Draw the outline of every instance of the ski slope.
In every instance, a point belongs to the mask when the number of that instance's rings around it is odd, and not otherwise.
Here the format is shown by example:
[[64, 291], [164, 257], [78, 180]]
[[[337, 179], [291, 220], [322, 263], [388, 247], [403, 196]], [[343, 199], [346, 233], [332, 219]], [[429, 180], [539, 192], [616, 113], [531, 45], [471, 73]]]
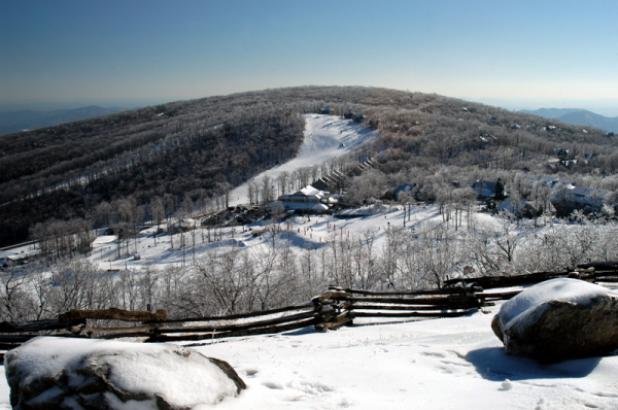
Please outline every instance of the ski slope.
[[249, 203], [248, 192], [248, 186], [250, 181], [259, 181], [266, 176], [274, 180], [284, 172], [291, 173], [298, 169], [320, 165], [327, 161], [349, 153], [376, 137], [377, 132], [351, 120], [332, 115], [304, 114], [305, 123], [304, 138], [298, 153], [296, 157], [285, 163], [258, 174], [251, 180], [233, 189], [230, 194], [230, 206]]
[[[572, 360], [550, 365], [541, 365], [529, 359], [506, 355], [499, 341], [491, 331], [490, 323], [499, 306], [486, 313], [479, 312], [467, 317], [419, 321], [391, 320], [355, 321], [355, 325], [323, 333], [307, 328], [276, 335], [246, 337], [202, 341], [206, 345], [195, 348], [206, 355], [228, 361], [249, 386], [238, 398], [229, 398], [213, 407], [223, 410], [250, 409], [351, 409], [496, 410], [565, 410], [588, 409], [614, 410], [618, 408], [618, 356]], [[0, 377], [0, 409], [10, 409], [7, 384], [4, 377]]]

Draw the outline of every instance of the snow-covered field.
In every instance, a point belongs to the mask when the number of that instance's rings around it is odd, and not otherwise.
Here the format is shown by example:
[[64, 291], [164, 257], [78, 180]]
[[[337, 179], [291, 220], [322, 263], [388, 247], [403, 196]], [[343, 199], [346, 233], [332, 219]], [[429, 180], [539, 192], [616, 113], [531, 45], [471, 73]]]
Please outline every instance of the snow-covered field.
[[[377, 136], [376, 131], [365, 127], [351, 120], [332, 115], [304, 114], [305, 122], [304, 139], [296, 157], [285, 163], [256, 175], [252, 180], [259, 181], [266, 176], [274, 180], [284, 172], [291, 173], [297, 169], [322, 165], [327, 161], [349, 153]], [[235, 188], [230, 194], [230, 205], [245, 204], [249, 202], [248, 193], [248, 182]]]
[[[505, 355], [500, 342], [491, 331], [490, 322], [498, 307], [494, 307], [490, 314], [480, 312], [468, 317], [419, 321], [401, 321], [357, 322], [355, 326], [320, 334], [309, 328], [277, 335], [248, 337], [204, 342], [205, 346], [197, 347], [202, 353], [228, 361], [249, 386], [237, 399], [227, 399], [216, 407], [223, 409], [334, 409], [341, 408], [364, 409], [510, 409], [541, 410], [597, 409], [614, 410], [618, 408], [618, 356], [573, 360], [551, 365], [540, 365], [531, 360]], [[0, 408], [10, 409], [6, 382], [3, 377], [0, 381]]]
[[[153, 229], [146, 230], [135, 240], [131, 239], [128, 244], [130, 253], [138, 253], [141, 259], [117, 258], [117, 244], [111, 236], [100, 237], [94, 241], [92, 250], [89, 260], [103, 269], [146, 268], [158, 269], [174, 265], [191, 264], [194, 256], [197, 261], [208, 252], [233, 247], [238, 247], [259, 252], [269, 246], [272, 241], [268, 235], [254, 236], [253, 231], [264, 229], [268, 222], [228, 228], [222, 228], [218, 230], [222, 236], [220, 240], [208, 242], [206, 228], [199, 228], [194, 232], [185, 233], [185, 249], [178, 248], [181, 241], [180, 234], [159, 236], [156, 240], [151, 236]], [[375, 233], [375, 249], [381, 249], [385, 242], [386, 230], [390, 227], [403, 227], [404, 211], [403, 206], [388, 206], [384, 205], [371, 209], [368, 216], [346, 219], [342, 219], [329, 215], [299, 216], [290, 218], [278, 225], [283, 232], [276, 237], [279, 241], [288, 243], [293, 251], [301, 252], [305, 249], [319, 249], [334, 239], [349, 237], [360, 238], [367, 232]], [[409, 221], [406, 221], [406, 227], [421, 232], [443, 222], [437, 205], [418, 205], [411, 208]], [[501, 227], [501, 218], [480, 212], [474, 212], [473, 219], [476, 229], [498, 233]], [[195, 251], [191, 245], [195, 237]], [[170, 247], [173, 239], [174, 248]]]
[[299, 332], [215, 343], [201, 348], [204, 353], [227, 360], [237, 369], [250, 387], [239, 399], [225, 402], [222, 408], [231, 409], [255, 408], [266, 409], [286, 408], [423, 409], [571, 409], [594, 408], [612, 410], [618, 409], [618, 356], [576, 360], [543, 367], [530, 360], [505, 355], [500, 343], [490, 329], [491, 314], [477, 313], [471, 317], [357, 326], [323, 334]]

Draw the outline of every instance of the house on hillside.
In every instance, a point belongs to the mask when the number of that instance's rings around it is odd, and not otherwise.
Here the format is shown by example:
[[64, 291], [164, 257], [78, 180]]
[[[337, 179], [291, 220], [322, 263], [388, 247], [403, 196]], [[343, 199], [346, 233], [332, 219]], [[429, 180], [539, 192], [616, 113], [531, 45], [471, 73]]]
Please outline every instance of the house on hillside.
[[325, 181], [325, 180], [321, 178], [311, 184], [311, 186], [319, 190], [324, 191], [328, 191], [329, 187], [329, 186]]
[[566, 160], [571, 159], [573, 158], [572, 154], [570, 150], [565, 148], [555, 148], [553, 151], [555, 156], [557, 157], [561, 160]]
[[359, 123], [363, 121], [365, 115], [361, 112], [357, 112], [347, 111], [343, 114], [344, 119], [351, 119], [355, 122]]
[[507, 196], [505, 192], [503, 183], [499, 177], [496, 181], [476, 180], [471, 186], [471, 187], [477, 195], [478, 200], [499, 200], [503, 199]]
[[605, 197], [608, 195], [608, 191], [584, 187], [577, 187], [570, 184], [557, 186], [552, 192], [550, 197], [550, 201], [555, 208], [558, 216], [569, 216], [573, 211], [580, 210], [587, 214], [598, 213], [602, 211]]
[[515, 200], [511, 198], [506, 198], [496, 204], [496, 210], [503, 212], [507, 212], [514, 215], [519, 218], [534, 218], [539, 216], [542, 214], [542, 210], [534, 206], [530, 201], [522, 200]]
[[280, 196], [273, 206], [279, 207], [286, 211], [291, 211], [299, 213], [326, 213], [333, 205], [337, 203], [337, 199], [331, 196], [329, 192], [320, 190], [310, 185], [292, 194], [288, 194]]
[[394, 188], [387, 191], [382, 195], [381, 199], [386, 200], [397, 201], [401, 201], [405, 199], [408, 199], [412, 197], [417, 184], [411, 183], [402, 183]]

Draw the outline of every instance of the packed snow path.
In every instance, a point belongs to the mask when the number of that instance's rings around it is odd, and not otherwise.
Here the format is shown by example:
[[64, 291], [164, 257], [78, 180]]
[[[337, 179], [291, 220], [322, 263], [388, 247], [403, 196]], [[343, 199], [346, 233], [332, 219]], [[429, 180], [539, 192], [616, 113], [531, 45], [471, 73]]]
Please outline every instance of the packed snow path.
[[[304, 114], [305, 123], [304, 138], [296, 157], [285, 163], [254, 176], [253, 181], [259, 181], [265, 176], [275, 179], [283, 172], [291, 173], [300, 168], [318, 166], [331, 159], [347, 154], [376, 137], [377, 131], [365, 127], [349, 119], [343, 119], [339, 116], [315, 114]], [[248, 183], [244, 183], [231, 191], [230, 196], [230, 205], [248, 204]]]

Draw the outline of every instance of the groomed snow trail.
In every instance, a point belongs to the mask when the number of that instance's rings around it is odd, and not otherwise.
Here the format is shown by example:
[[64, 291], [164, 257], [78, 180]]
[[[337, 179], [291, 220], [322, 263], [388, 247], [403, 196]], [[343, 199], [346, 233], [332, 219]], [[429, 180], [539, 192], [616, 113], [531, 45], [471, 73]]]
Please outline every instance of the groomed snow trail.
[[[338, 116], [315, 114], [304, 114], [305, 124], [304, 139], [296, 157], [285, 163], [258, 174], [251, 180], [259, 181], [265, 176], [275, 179], [283, 172], [291, 173], [297, 169], [319, 165], [329, 160], [351, 152], [377, 136], [376, 131], [356, 123], [352, 120], [344, 119]], [[248, 204], [248, 183], [244, 183], [231, 191], [230, 196], [230, 205]]]

